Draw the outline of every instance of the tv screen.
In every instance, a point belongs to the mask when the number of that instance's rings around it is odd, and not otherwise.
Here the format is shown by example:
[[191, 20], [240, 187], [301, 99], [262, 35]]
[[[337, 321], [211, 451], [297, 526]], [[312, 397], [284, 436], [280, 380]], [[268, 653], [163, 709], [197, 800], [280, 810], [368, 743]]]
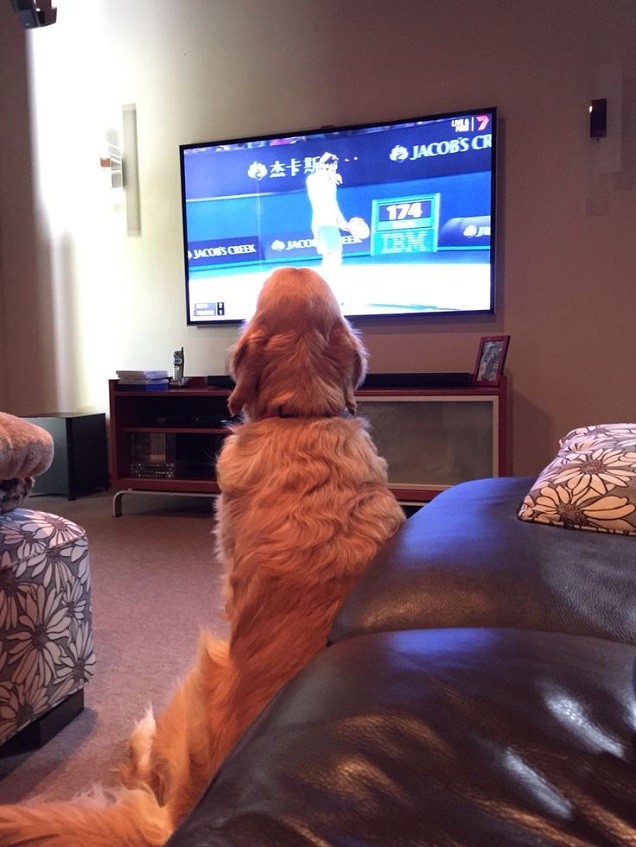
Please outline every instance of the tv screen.
[[338, 297], [344, 315], [351, 317], [493, 313], [494, 309], [494, 237], [496, 109], [489, 108], [397, 121], [180, 145], [180, 154], [187, 314], [188, 324], [203, 325], [243, 321], [251, 316], [263, 280], [280, 266], [311, 266], [325, 277]]

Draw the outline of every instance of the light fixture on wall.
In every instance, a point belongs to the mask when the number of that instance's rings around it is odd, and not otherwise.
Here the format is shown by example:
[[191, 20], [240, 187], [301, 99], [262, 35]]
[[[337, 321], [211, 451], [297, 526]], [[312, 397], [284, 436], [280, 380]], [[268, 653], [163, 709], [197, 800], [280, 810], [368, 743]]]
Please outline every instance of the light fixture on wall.
[[607, 98], [599, 98], [591, 100], [589, 108], [590, 120], [590, 137], [594, 139], [606, 137], [607, 131]]
[[29, 29], [51, 25], [56, 22], [57, 13], [57, 9], [52, 7], [52, 0], [20, 0], [11, 0], [14, 11], [18, 16], [21, 26], [25, 29]]
[[109, 188], [119, 190], [112, 194], [116, 207], [122, 203], [125, 211], [127, 235], [141, 235], [141, 219], [137, 135], [137, 116], [135, 104], [125, 104], [122, 108], [120, 129], [109, 129], [106, 135], [106, 143], [100, 152], [99, 163], [103, 173], [107, 175]]
[[590, 137], [598, 145], [596, 153], [596, 169], [599, 174], [612, 174], [622, 170], [622, 65], [617, 62], [600, 65], [598, 70], [594, 95], [589, 104], [589, 125]]
[[118, 134], [115, 130], [112, 129], [107, 132], [106, 139], [106, 148], [100, 156], [100, 167], [109, 173], [109, 179], [110, 187], [114, 189], [120, 189], [123, 187], [122, 164], [122, 156]]
[[135, 104], [127, 104], [122, 107], [122, 123], [123, 131], [122, 158], [123, 184], [125, 195], [127, 230], [128, 235], [141, 235], [140, 197], [139, 182], [137, 137], [137, 116]]

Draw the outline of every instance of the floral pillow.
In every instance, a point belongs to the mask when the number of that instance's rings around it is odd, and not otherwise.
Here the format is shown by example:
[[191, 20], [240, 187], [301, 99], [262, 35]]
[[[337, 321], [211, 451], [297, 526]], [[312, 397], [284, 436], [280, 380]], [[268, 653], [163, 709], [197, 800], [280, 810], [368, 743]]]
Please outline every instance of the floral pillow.
[[558, 454], [541, 473], [524, 499], [519, 514], [520, 519], [572, 528], [631, 535], [636, 535], [636, 423], [596, 425], [574, 429], [561, 439]]

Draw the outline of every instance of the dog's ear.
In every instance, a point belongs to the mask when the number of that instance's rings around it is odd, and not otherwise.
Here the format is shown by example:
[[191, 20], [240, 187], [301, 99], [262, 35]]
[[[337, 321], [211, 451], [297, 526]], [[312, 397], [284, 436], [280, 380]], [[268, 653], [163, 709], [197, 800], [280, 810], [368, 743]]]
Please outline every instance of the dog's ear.
[[358, 335], [353, 330], [349, 329], [353, 353], [353, 377], [352, 379], [353, 387], [356, 388], [362, 383], [367, 374], [368, 356], [367, 351]]
[[235, 382], [235, 386], [228, 399], [228, 407], [231, 415], [237, 415], [243, 408], [256, 400], [259, 378], [262, 367], [262, 353], [265, 341], [265, 333], [259, 329], [248, 327], [230, 351], [229, 362], [229, 372]]
[[329, 355], [333, 356], [337, 365], [338, 372], [342, 374], [345, 399], [347, 410], [353, 415], [356, 411], [355, 390], [365, 378], [367, 371], [368, 354], [359, 336], [346, 321], [342, 320], [337, 323], [332, 332], [329, 343]]

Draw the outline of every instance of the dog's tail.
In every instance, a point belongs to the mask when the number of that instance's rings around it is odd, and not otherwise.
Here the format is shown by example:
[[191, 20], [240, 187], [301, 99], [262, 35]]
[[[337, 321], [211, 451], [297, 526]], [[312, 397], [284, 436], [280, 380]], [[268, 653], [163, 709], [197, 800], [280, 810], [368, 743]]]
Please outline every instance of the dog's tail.
[[118, 790], [114, 803], [98, 788], [92, 794], [62, 803], [0, 806], [0, 847], [89, 847], [160, 847], [168, 840], [173, 828], [167, 808], [159, 806], [152, 792], [144, 788]]

